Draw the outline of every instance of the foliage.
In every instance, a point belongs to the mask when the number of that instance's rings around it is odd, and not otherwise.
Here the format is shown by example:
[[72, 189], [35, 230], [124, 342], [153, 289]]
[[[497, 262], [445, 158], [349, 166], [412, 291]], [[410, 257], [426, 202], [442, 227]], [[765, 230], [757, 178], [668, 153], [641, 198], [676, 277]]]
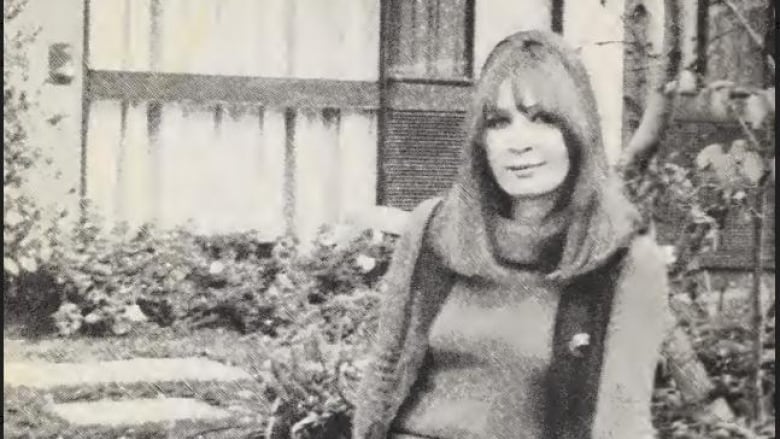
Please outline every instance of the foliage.
[[[67, 234], [62, 234], [52, 257], [42, 268], [38, 276], [57, 299], [59, 308], [52, 316], [58, 332], [64, 336], [80, 333], [122, 335], [148, 320], [159, 325], [195, 328], [223, 326], [245, 333], [258, 332], [274, 336], [294, 323], [316, 304], [331, 328], [325, 333], [331, 341], [355, 335], [356, 327], [344, 314], [352, 312], [344, 307], [351, 301], [343, 299], [356, 291], [364, 291], [374, 286], [387, 267], [393, 239], [382, 235], [375, 239], [370, 231], [341, 244], [335, 243], [325, 228], [310, 251], [302, 251], [296, 239], [284, 237], [273, 243], [262, 242], [255, 233], [215, 236], [198, 236], [181, 229], [165, 231], [146, 226], [133, 233], [122, 227], [109, 231], [101, 230], [98, 219], [93, 217]], [[367, 309], [370, 299], [357, 292], [358, 309]], [[37, 282], [34, 287], [40, 289], [42, 282]]]
[[[51, 163], [43, 154], [40, 147], [31, 143], [28, 135], [32, 117], [37, 116], [35, 101], [31, 99], [27, 73], [28, 69], [27, 49], [34, 40], [37, 32], [18, 30], [4, 32], [4, 86], [4, 132], [3, 153], [4, 157], [3, 174], [4, 209], [4, 296], [15, 294], [18, 279], [25, 273], [35, 273], [42, 262], [46, 262], [51, 255], [57, 223], [44, 221], [44, 209], [25, 191], [30, 175], [35, 169]], [[4, 20], [9, 29], [25, 6], [26, 0], [4, 0]], [[53, 216], [58, 219], [64, 212]]]
[[169, 325], [185, 312], [180, 307], [184, 299], [193, 296], [195, 287], [189, 275], [202, 260], [202, 253], [191, 236], [182, 230], [156, 231], [150, 226], [142, 227], [137, 233], [128, 234], [119, 227], [111, 233], [101, 232], [96, 219], [76, 227], [72, 234], [63, 235], [61, 244], [46, 269], [56, 285], [62, 300], [60, 308], [54, 315], [55, 323], [61, 335], [69, 335], [81, 330], [86, 333], [99, 334], [107, 332], [119, 335], [128, 333], [134, 324], [150, 318], [160, 325]]
[[390, 237], [385, 237], [375, 243], [371, 238], [371, 233], [367, 232], [345, 243], [338, 244], [328, 229], [323, 229], [314, 242], [312, 250], [301, 251], [299, 243], [292, 236], [279, 239], [266, 257], [257, 256], [258, 252], [250, 253], [246, 258], [223, 257], [210, 263], [207, 273], [203, 266], [195, 277], [202, 279], [200, 293], [195, 297], [196, 303], [189, 306], [190, 314], [201, 316], [197, 325], [217, 323], [222, 315], [233, 321], [233, 326], [244, 332], [260, 331], [270, 335], [276, 335], [280, 329], [295, 323], [301, 314], [314, 305], [320, 305], [323, 310], [331, 309], [329, 305], [331, 298], [342, 297], [356, 291], [373, 286], [387, 267], [393, 242]]
[[377, 319], [376, 312], [380, 293], [375, 290], [360, 290], [347, 295], [337, 294], [323, 304], [310, 304], [295, 325], [281, 338], [278, 353], [269, 361], [268, 396], [274, 403], [273, 415], [266, 437], [277, 439], [292, 437], [301, 439], [326, 438], [349, 438], [356, 386], [359, 381]]
[[[351, 240], [347, 245], [339, 246], [333, 238], [333, 232], [328, 228], [323, 228], [314, 243], [314, 249], [299, 261], [299, 266], [305, 271], [311, 273], [315, 286], [315, 293], [326, 294], [336, 294], [347, 293], [356, 289], [372, 287], [386, 270], [393, 250], [393, 239], [388, 235], [375, 236], [372, 232], [368, 231]], [[314, 301], [320, 301], [326, 297], [310, 297]]]
[[680, 323], [691, 337], [697, 356], [709, 374], [715, 387], [713, 396], [724, 398], [737, 418], [733, 421], [725, 421], [702, 412], [702, 408], [685, 402], [670, 377], [662, 373], [656, 385], [652, 407], [654, 422], [662, 438], [765, 438], [774, 438], [774, 385], [775, 381], [774, 362], [774, 316], [767, 320], [765, 350], [767, 354], [762, 363], [762, 380], [764, 388], [764, 408], [768, 415], [762, 424], [750, 425], [756, 417], [750, 402], [751, 394], [750, 382], [753, 372], [753, 360], [752, 356], [754, 339], [750, 326], [751, 312], [748, 300], [750, 294], [741, 294], [742, 299], [731, 304], [725, 309], [713, 315], [692, 312], [679, 315]]
[[[699, 257], [711, 248], [727, 212], [733, 210], [744, 212], [752, 221], [757, 232], [764, 222], [761, 200], [768, 185], [774, 183], [774, 137], [760, 138], [759, 130], [769, 131], [775, 110], [774, 89], [738, 87], [729, 81], [714, 81], [697, 91], [697, 79], [690, 71], [683, 71], [678, 81], [667, 85], [667, 91], [693, 95], [693, 107], [721, 121], [734, 120], [741, 126], [742, 136], [728, 144], [694, 145], [674, 145], [675, 151], [665, 156], [656, 156], [644, 172], [629, 176], [626, 190], [639, 206], [648, 221], [662, 228], [674, 227], [675, 237], [671, 247], [675, 255], [669, 266], [670, 277], [695, 300], [699, 292], [693, 275], [699, 270]], [[698, 418], [692, 408], [686, 406], [672, 383], [665, 383], [657, 389], [653, 410], [655, 418], [663, 437], [696, 438], [711, 438], [774, 437], [774, 429], [768, 430], [766, 418], [774, 419], [774, 375], [774, 363], [766, 353], [774, 354], [774, 347], [759, 342], [764, 325], [759, 303], [758, 281], [749, 295], [752, 304], [735, 320], [721, 316], [688, 322], [698, 355], [717, 387], [717, 392], [727, 400], [741, 420], [737, 423], [729, 424]], [[753, 275], [759, 277], [761, 271], [759, 256]], [[679, 153], [692, 147], [694, 151], [691, 158]], [[753, 256], [763, 254], [760, 243]]]

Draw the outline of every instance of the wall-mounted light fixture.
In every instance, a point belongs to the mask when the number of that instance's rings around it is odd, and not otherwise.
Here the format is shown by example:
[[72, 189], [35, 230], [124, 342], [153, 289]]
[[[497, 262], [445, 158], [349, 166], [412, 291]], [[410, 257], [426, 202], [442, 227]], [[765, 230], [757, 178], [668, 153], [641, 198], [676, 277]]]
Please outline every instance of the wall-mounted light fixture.
[[66, 85], [71, 83], [75, 77], [76, 71], [74, 64], [72, 45], [68, 43], [56, 43], [49, 46], [49, 79], [51, 83], [62, 85]]

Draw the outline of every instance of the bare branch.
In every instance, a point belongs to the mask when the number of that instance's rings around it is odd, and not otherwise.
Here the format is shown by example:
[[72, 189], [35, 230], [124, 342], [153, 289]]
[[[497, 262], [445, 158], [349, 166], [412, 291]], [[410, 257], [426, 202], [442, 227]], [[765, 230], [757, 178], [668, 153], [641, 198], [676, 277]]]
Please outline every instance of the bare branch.
[[748, 137], [749, 142], [753, 150], [761, 153], [763, 149], [753, 130], [749, 128], [745, 120], [741, 117], [737, 117], [737, 120], [740, 125], [742, 129], [744, 134]]
[[631, 138], [618, 164], [618, 168], [621, 173], [625, 173], [629, 168], [635, 168], [641, 172], [658, 150], [660, 139], [668, 124], [672, 113], [672, 96], [665, 91], [665, 85], [675, 79], [679, 73], [682, 55], [681, 50], [681, 31], [680, 26], [681, 0], [664, 0], [664, 34], [662, 50], [663, 60], [658, 71], [651, 76], [651, 84], [648, 90], [647, 103], [638, 128]]
[[[763, 39], [751, 25], [747, 19], [731, 0], [723, 0], [723, 3], [727, 6], [740, 22], [748, 33], [750, 37], [757, 46], [763, 53], [765, 50], [765, 45]], [[775, 64], [774, 59], [771, 54], [766, 54], [767, 64], [773, 76], [775, 72]]]

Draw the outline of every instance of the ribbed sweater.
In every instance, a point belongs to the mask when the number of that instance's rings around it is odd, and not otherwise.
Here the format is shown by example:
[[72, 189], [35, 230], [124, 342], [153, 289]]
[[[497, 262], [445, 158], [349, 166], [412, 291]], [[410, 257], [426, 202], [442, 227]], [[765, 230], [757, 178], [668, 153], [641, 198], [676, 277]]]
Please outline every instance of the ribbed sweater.
[[539, 273], [524, 271], [501, 283], [457, 281], [434, 322], [429, 335], [429, 354], [409, 398], [401, 409], [394, 427], [395, 431], [431, 437], [452, 438], [538, 439], [542, 435], [544, 377], [552, 355], [552, 338], [559, 293], [550, 287]]
[[393, 426], [394, 431], [426, 437], [448, 438], [537, 439], [542, 437], [544, 389], [544, 380], [552, 355], [552, 343], [555, 318], [560, 292], [555, 283], [545, 279], [541, 266], [553, 266], [555, 261], [544, 261], [550, 253], [545, 248], [560, 246], [560, 232], [564, 225], [564, 217], [560, 215], [538, 224], [525, 224], [497, 217], [495, 224], [495, 251], [504, 262], [504, 268], [490, 278], [473, 278], [457, 277], [428, 334], [428, 354], [418, 377]]

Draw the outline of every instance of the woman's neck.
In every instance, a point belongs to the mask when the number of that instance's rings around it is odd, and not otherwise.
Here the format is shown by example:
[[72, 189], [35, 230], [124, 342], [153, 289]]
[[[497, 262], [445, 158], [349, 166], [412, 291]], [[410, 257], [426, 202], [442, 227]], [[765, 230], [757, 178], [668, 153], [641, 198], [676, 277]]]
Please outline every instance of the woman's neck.
[[536, 197], [528, 198], [516, 198], [512, 200], [511, 214], [511, 218], [516, 221], [529, 224], [537, 224], [542, 222], [554, 209], [557, 201], [556, 191], [551, 193]]

